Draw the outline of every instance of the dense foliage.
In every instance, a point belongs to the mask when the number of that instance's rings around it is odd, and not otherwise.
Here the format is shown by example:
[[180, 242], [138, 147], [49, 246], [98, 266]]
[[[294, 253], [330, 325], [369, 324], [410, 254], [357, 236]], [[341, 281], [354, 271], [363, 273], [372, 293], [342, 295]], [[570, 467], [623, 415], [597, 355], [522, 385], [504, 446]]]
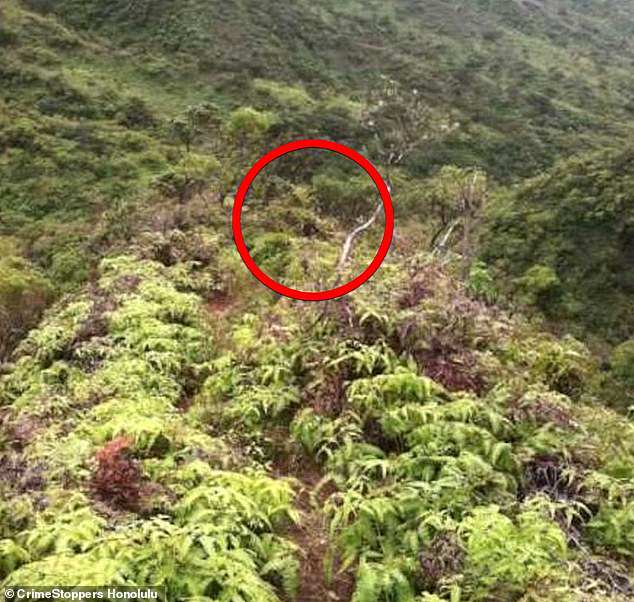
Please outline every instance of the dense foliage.
[[562, 162], [543, 175], [530, 180], [514, 190], [502, 192], [490, 208], [489, 222], [482, 232], [485, 239], [483, 255], [503, 272], [512, 276], [512, 286], [524, 301], [539, 308], [553, 320], [566, 320], [568, 324], [577, 324], [588, 331], [604, 335], [618, 343], [634, 335], [634, 275], [631, 268], [634, 255], [634, 149], [627, 147], [617, 153], [602, 153], [579, 157]]
[[[446, 165], [479, 170], [504, 183], [529, 175], [583, 149], [614, 147], [631, 135], [634, 14], [627, 3], [531, 2], [373, 2], [275, 3], [124, 0], [107, 3], [87, 1], [8, 0], [1, 12], [0, 117], [0, 235], [18, 235], [29, 262], [46, 271], [57, 294], [83, 281], [111, 243], [129, 240], [135, 207], [156, 203], [166, 196], [182, 202], [212, 187], [211, 201], [229, 195], [250, 163], [266, 149], [297, 137], [325, 137], [346, 143], [369, 155], [397, 184], [395, 195], [402, 218], [433, 214], [436, 201], [426, 193], [437, 184], [424, 180]], [[499, 277], [513, 281], [517, 299], [617, 342], [631, 336], [627, 266], [629, 230], [609, 224], [601, 206], [627, 211], [627, 200], [613, 201], [629, 184], [601, 185], [599, 169], [618, 177], [627, 160], [616, 159], [603, 166], [582, 158], [561, 166], [517, 194], [511, 187], [493, 201], [495, 239], [483, 252], [497, 264]], [[316, 173], [313, 182], [321, 208], [338, 208], [343, 198], [352, 215], [363, 208], [367, 189], [349, 170]], [[589, 198], [597, 198], [597, 222], [562, 227], [542, 243], [544, 230], [529, 208], [534, 198], [546, 204], [540, 214], [552, 230], [593, 210]], [[283, 178], [316, 167], [306, 160], [278, 172]], [[618, 308], [608, 318], [599, 310], [607, 299]], [[572, 249], [591, 246], [594, 263]], [[622, 237], [622, 249], [605, 242], [612, 235]], [[554, 186], [565, 174], [570, 173], [567, 185]], [[574, 175], [581, 171], [588, 176], [582, 183]], [[580, 230], [597, 226], [591, 237]], [[610, 287], [619, 293], [606, 299]], [[524, 237], [537, 243], [523, 246]]]
[[85, 295], [59, 310], [21, 344], [13, 370], [3, 384], [4, 423], [3, 470], [3, 521], [2, 570], [7, 583], [164, 584], [171, 599], [205, 595], [213, 599], [276, 600], [272, 584], [277, 579], [290, 594], [296, 586], [296, 563], [293, 546], [275, 534], [276, 526], [296, 518], [290, 484], [268, 478], [258, 464], [239, 458], [222, 438], [209, 436], [204, 427], [179, 409], [211, 366], [212, 351], [198, 300], [164, 282], [168, 273], [159, 265], [123, 257], [103, 263], [100, 281]]
[[[162, 585], [170, 602], [623, 602], [634, 598], [634, 279], [634, 154], [628, 145], [634, 117], [634, 11], [623, 0], [479, 0], [268, 2], [249, 0], [6, 0], [0, 7], [0, 585]], [[392, 188], [398, 223], [387, 261], [370, 282], [349, 297], [321, 304], [295, 303], [259, 286], [242, 264], [231, 242], [230, 220], [236, 186], [255, 159], [280, 142], [309, 137], [329, 138], [352, 146], [375, 163]], [[345, 263], [339, 254], [347, 233], [373, 215], [377, 194], [365, 174], [337, 154], [317, 152], [287, 155], [254, 181], [241, 221], [251, 255], [270, 276], [302, 290], [326, 289], [367, 266], [381, 238], [382, 216], [357, 238]]]
[[[270, 302], [256, 295], [269, 309], [258, 314], [238, 312], [224, 316], [232, 330], [207, 320], [204, 308], [186, 262], [170, 266], [122, 255], [102, 262], [98, 280], [84, 293], [59, 305], [20, 345], [2, 383], [3, 422], [2, 569], [6, 583], [165, 584], [171, 599], [274, 601], [298, 593], [302, 550], [293, 543], [293, 526], [308, 510], [293, 501], [312, 457], [324, 477], [311, 494], [321, 497], [330, 540], [323, 579], [351, 574], [354, 601], [564, 599], [577, 600], [625, 600], [633, 591], [629, 576], [634, 548], [629, 536], [633, 504], [634, 432], [628, 420], [600, 406], [593, 384], [597, 368], [582, 344], [545, 335], [468, 295], [449, 270], [422, 257], [394, 258], [375, 282], [349, 299], [322, 307]], [[320, 574], [302, 574], [302, 579], [321, 579]], [[282, 463], [298, 467], [280, 474]]]

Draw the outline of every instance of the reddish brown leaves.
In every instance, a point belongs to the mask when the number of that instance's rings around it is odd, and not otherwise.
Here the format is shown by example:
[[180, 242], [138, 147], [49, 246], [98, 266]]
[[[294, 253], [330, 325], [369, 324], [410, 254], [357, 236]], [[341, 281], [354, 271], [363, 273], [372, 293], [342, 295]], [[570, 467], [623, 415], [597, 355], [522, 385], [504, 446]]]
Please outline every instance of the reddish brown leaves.
[[468, 353], [459, 357], [444, 357], [441, 355], [431, 355], [422, 361], [424, 374], [438, 383], [442, 384], [447, 390], [452, 392], [463, 391], [470, 391], [480, 395], [486, 390], [486, 384], [478, 371], [477, 366]]
[[131, 457], [132, 441], [127, 437], [120, 437], [113, 440], [103, 447], [96, 455], [97, 467], [92, 479], [92, 488], [98, 498], [110, 506], [122, 509], [134, 511], [138, 510], [140, 504], [142, 473], [138, 462]]

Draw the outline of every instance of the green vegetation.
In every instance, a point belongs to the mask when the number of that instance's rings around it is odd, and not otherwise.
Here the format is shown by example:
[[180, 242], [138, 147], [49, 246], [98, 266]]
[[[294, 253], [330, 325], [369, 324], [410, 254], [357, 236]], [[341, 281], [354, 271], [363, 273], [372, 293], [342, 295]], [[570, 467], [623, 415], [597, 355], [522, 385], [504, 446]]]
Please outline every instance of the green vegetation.
[[526, 182], [516, 189], [501, 192], [490, 208], [487, 227], [483, 228], [485, 240], [483, 256], [503, 273], [512, 276], [511, 285], [526, 303], [536, 306], [552, 320], [565, 320], [570, 327], [578, 326], [578, 333], [588, 331], [618, 342], [631, 337], [634, 327], [634, 307], [631, 302], [634, 285], [631, 267], [634, 248], [634, 150], [628, 147], [621, 151], [577, 157], [560, 163], [550, 171]]
[[[634, 245], [634, 155], [629, 141], [634, 128], [634, 10], [625, 0], [481, 0], [262, 2], [251, 0], [7, 0], [0, 8], [0, 585], [162, 585], [170, 602], [624, 602], [634, 597]], [[370, 282], [343, 299], [313, 305], [280, 298], [251, 278], [232, 244], [230, 221], [236, 186], [257, 157], [282, 142], [311, 136], [349, 144], [374, 162], [391, 186], [398, 220], [388, 259]], [[383, 226], [373, 185], [357, 166], [334, 153], [308, 152], [287, 154], [254, 181], [241, 221], [251, 255], [268, 275], [301, 290], [327, 289], [361, 271], [375, 254]], [[375, 218], [343, 254], [344, 240], [371, 217]]]
[[[344, 574], [351, 581], [354, 601], [518, 599], [535, 594], [539, 599], [620, 600], [615, 582], [627, 583], [633, 546], [629, 536], [633, 498], [634, 430], [628, 420], [602, 407], [594, 395], [595, 366], [588, 351], [575, 340], [557, 340], [468, 297], [453, 274], [420, 256], [385, 266], [382, 277], [346, 301], [324, 307], [274, 304], [261, 316], [240, 312], [227, 316], [230, 332], [207, 318], [201, 298], [190, 291], [196, 268], [183, 262], [170, 266], [122, 255], [102, 261], [98, 278], [87, 292], [59, 305], [20, 345], [1, 387], [5, 410], [3, 468], [12, 478], [3, 482], [2, 566], [5, 583], [164, 584], [173, 600], [202, 596], [214, 600], [276, 601], [302, 593], [302, 581], [324, 579], [324, 593]], [[323, 504], [330, 542], [321, 572], [306, 574], [292, 525]], [[323, 476], [308, 507], [294, 504], [312, 457]], [[284, 463], [298, 466], [284, 476], [277, 471]], [[582, 597], [598, 589], [604, 597]]]
[[[0, 115], [0, 162], [1, 234], [19, 237], [28, 260], [46, 272], [58, 293], [84, 281], [109, 245], [132, 234], [121, 216], [166, 196], [183, 201], [213, 187], [222, 202], [257, 155], [278, 143], [303, 136], [337, 139], [367, 153], [398, 185], [395, 194], [402, 219], [443, 208], [438, 227], [451, 215], [456, 182], [437, 182], [439, 168], [480, 169], [484, 181], [507, 183], [532, 175], [581, 150], [619, 148], [632, 133], [632, 80], [634, 15], [627, 3], [531, 2], [426, 2], [424, 7], [405, 0], [384, 3], [336, 2], [263, 5], [255, 2], [160, 2], [116, 0], [106, 7], [96, 1], [9, 0], [3, 10]], [[608, 159], [596, 155], [570, 159], [518, 190], [505, 188], [489, 206], [493, 216], [482, 254], [522, 304], [533, 305], [552, 320], [565, 320], [580, 336], [588, 332], [618, 343], [632, 335], [626, 223], [610, 225], [610, 216], [628, 210], [629, 151], [614, 152]], [[353, 217], [362, 207], [367, 187], [346, 172], [315, 174], [322, 209], [344, 197]], [[463, 233], [461, 253], [470, 257], [476, 253], [472, 232]], [[307, 171], [320, 163], [298, 160], [287, 169]], [[585, 248], [592, 248], [593, 262], [586, 261]], [[606, 316], [602, 309], [608, 303], [616, 309]]]
[[52, 290], [50, 282], [36, 269], [21, 257], [14, 241], [0, 239], [0, 306], [0, 360], [6, 357], [13, 347], [28, 330], [36, 325], [51, 296]]
[[[101, 278], [92, 292], [59, 311], [22, 343], [14, 370], [4, 384], [3, 397], [12, 403], [4, 431], [23, 438], [21, 453], [6, 451], [4, 468], [13, 472], [14, 479], [4, 484], [6, 522], [1, 556], [7, 583], [153, 583], [166, 585], [171, 599], [195, 596], [242, 596], [246, 600], [277, 600], [270, 581], [277, 576], [289, 593], [296, 587], [294, 548], [274, 533], [275, 525], [295, 519], [290, 484], [267, 478], [258, 464], [232, 457], [228, 445], [177, 409], [211, 365], [212, 351], [197, 298], [164, 283], [168, 273], [159, 265], [123, 257], [102, 263]], [[13, 515], [12, 493], [28, 515]]]

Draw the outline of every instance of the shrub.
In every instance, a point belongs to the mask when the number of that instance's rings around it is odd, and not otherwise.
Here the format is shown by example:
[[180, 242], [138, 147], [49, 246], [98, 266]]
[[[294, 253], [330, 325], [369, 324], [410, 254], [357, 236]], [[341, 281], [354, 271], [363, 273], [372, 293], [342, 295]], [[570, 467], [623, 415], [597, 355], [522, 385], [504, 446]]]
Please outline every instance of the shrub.
[[74, 247], [71, 247], [57, 251], [53, 254], [50, 268], [50, 275], [61, 291], [67, 291], [86, 281], [91, 267], [87, 255], [86, 250]]
[[548, 266], [542, 265], [534, 265], [526, 271], [524, 275], [515, 281], [521, 296], [521, 301], [529, 305], [534, 305], [545, 311], [552, 310], [562, 298], [563, 291], [560, 279], [554, 269]]
[[467, 291], [476, 298], [490, 304], [495, 303], [499, 296], [499, 292], [496, 286], [494, 277], [492, 276], [485, 263], [480, 261], [475, 261], [471, 267], [466, 284]]
[[258, 139], [272, 127], [276, 121], [276, 117], [273, 113], [263, 112], [257, 110], [251, 107], [241, 107], [232, 112], [227, 123], [227, 129], [230, 135], [239, 141], [246, 141]]
[[176, 196], [182, 202], [186, 201], [194, 196], [201, 193], [211, 182], [218, 173], [220, 168], [219, 162], [213, 157], [205, 156], [193, 153], [189, 153], [155, 179], [155, 185], [160, 189], [170, 195]]
[[283, 233], [278, 233], [274, 232], [259, 236], [253, 245], [252, 257], [257, 264], [270, 276], [277, 279], [286, 277], [288, 268], [292, 260], [293, 241], [289, 236]]
[[156, 119], [147, 104], [143, 99], [136, 97], [129, 97], [123, 104], [121, 110], [121, 115], [118, 122], [129, 128], [147, 128], [156, 125]]
[[629, 387], [634, 387], [634, 338], [617, 346], [612, 353], [610, 360], [610, 365], [611, 371], [614, 376], [622, 384]]
[[533, 375], [543, 382], [550, 388], [571, 397], [576, 398], [583, 392], [592, 371], [592, 365], [587, 348], [581, 343], [569, 336], [559, 341], [546, 339], [540, 341], [530, 340], [530, 347], [527, 351], [527, 358], [530, 358]]
[[634, 556], [634, 503], [630, 502], [624, 505], [603, 504], [598, 512], [588, 524], [588, 530], [595, 545], [613, 550], [622, 555], [630, 557]]
[[564, 580], [563, 564], [568, 554], [565, 536], [557, 524], [544, 517], [537, 509], [529, 508], [518, 516], [516, 522], [505, 516], [494, 506], [475, 508], [471, 516], [463, 521], [460, 530], [465, 539], [466, 562], [465, 566], [469, 589], [473, 591], [473, 600], [496, 599], [511, 599], [526, 592], [527, 588], [542, 582], [544, 590], [551, 579]]
[[372, 209], [376, 206], [377, 193], [375, 188], [367, 176], [339, 176], [324, 174], [313, 177], [312, 184], [315, 191], [316, 203], [318, 209], [327, 215], [338, 218], [347, 223], [366, 220], [370, 217]]
[[253, 84], [256, 91], [273, 99], [275, 102], [283, 107], [287, 107], [291, 109], [305, 109], [314, 102], [310, 95], [301, 87], [288, 85], [272, 81], [260, 79], [256, 79]]
[[0, 239], [0, 363], [6, 358], [22, 335], [30, 328], [34, 326], [53, 297], [53, 289], [49, 281], [37, 270], [25, 260], [8, 253], [7, 245], [3, 246]]
[[141, 470], [138, 462], [130, 457], [132, 444], [132, 440], [127, 437], [118, 437], [100, 449], [96, 456], [97, 467], [93, 475], [91, 485], [97, 496], [111, 506], [131, 510], [137, 510], [139, 506], [141, 482]]

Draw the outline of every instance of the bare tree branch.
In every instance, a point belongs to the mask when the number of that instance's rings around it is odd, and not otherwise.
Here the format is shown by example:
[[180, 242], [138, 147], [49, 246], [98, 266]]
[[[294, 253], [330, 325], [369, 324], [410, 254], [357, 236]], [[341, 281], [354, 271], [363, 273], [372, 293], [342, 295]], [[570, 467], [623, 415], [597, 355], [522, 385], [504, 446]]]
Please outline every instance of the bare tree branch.
[[383, 204], [379, 202], [374, 212], [368, 221], [362, 224], [349, 233], [344, 242], [339, 262], [337, 268], [338, 280], [341, 278], [343, 269], [344, 269], [353, 248], [353, 244], [357, 237], [372, 226], [383, 208]]
[[[433, 256], [437, 254], [442, 255], [446, 253], [448, 246], [449, 240], [455, 229], [458, 225], [461, 219], [456, 218], [449, 226], [445, 231], [445, 233], [440, 242], [433, 242], [432, 255]], [[436, 240], [442, 232], [442, 228], [434, 237]]]
[[[364, 232], [370, 228], [375, 223], [383, 208], [383, 203], [380, 199], [371, 217], [364, 223], [357, 227], [348, 234], [343, 244], [340, 258], [336, 270], [337, 276], [333, 288], [337, 288], [341, 283], [343, 272], [353, 249], [355, 240]], [[319, 322], [323, 320], [329, 308], [330, 301], [325, 301], [323, 308], [318, 314], [316, 318], [308, 327], [309, 332]], [[388, 190], [391, 195], [392, 189], [392, 184], [388, 177], [387, 184]]]

